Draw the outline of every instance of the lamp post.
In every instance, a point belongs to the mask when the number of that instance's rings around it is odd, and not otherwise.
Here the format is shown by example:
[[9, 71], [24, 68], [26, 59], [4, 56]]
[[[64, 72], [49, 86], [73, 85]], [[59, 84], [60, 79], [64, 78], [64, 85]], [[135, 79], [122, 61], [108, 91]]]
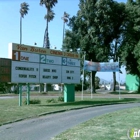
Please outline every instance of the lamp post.
[[[83, 101], [83, 91], [84, 87], [83, 89], [84, 85], [84, 68], [83, 69], [83, 73], [82, 86], [82, 93], [81, 98]], [[83, 68], [84, 66], [84, 64], [86, 52], [84, 50], [83, 54], [84, 52], [83, 57]]]
[[84, 65], [86, 53], [85, 51], [81, 51], [80, 48], [78, 49], [77, 50], [78, 53], [82, 53], [83, 57], [82, 55], [83, 60], [83, 64], [82, 77], [81, 76], [82, 82], [82, 87], [81, 96], [81, 100], [83, 100], [83, 96], [84, 84], [84, 74], [85, 76], [84, 69]]
[[[120, 69], [118, 75], [119, 75], [118, 79], [119, 77], [119, 99], [121, 99], [121, 95], [120, 88], [121, 84], [120, 79], [120, 72], [122, 75], [122, 71]], [[120, 66], [120, 62], [124, 62], [119, 60], [121, 59], [118, 57], [118, 62]]]
[[[119, 73], [119, 99], [121, 99], [120, 94], [120, 70]], [[119, 56], [118, 58], [118, 63], [120, 63]]]

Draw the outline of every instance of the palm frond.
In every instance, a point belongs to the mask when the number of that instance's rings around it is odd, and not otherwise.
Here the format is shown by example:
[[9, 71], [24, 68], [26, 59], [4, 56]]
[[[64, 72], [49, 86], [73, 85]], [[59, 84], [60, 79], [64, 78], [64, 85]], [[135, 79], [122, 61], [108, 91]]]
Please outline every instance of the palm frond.
[[54, 14], [53, 10], [49, 10], [47, 14], [45, 15], [44, 19], [47, 19], [49, 23], [52, 19], [53, 20], [55, 13]]
[[64, 22], [64, 23], [68, 22], [69, 16], [69, 14], [65, 12], [64, 13], [64, 14], [62, 18], [61, 18]]
[[29, 6], [26, 2], [22, 2], [24, 3], [21, 3], [20, 8], [21, 6], [20, 10], [20, 14], [23, 19], [24, 17], [24, 15], [28, 14]]
[[40, 0], [40, 5], [45, 5], [45, 7], [49, 10], [53, 8], [58, 1], [59, 0]]

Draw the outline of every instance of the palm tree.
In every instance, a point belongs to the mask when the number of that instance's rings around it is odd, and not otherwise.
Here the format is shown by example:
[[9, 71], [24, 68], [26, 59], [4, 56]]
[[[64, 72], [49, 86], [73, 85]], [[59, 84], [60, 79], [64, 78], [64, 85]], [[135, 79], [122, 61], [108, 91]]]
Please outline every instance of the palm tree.
[[[69, 18], [69, 14], [65, 12], [64, 13], [64, 14], [62, 18], [61, 18], [63, 21], [63, 33], [62, 44], [63, 46], [65, 32], [65, 23], [67, 23]], [[63, 48], [62, 49], [63, 51]]]
[[58, 1], [56, 0], [40, 0], [40, 5], [45, 5], [46, 9], [47, 9], [47, 13], [44, 18], [46, 19], [47, 23], [46, 22], [46, 27], [44, 35], [44, 39], [43, 46], [45, 48], [50, 48], [49, 38], [48, 33], [48, 23], [52, 20], [53, 20], [55, 14], [54, 13], [52, 9]]
[[23, 2], [22, 4], [21, 2], [20, 9], [20, 45], [22, 42], [22, 18], [24, 18], [24, 15], [28, 14], [29, 7], [28, 9], [29, 5], [25, 2]]
[[49, 11], [48, 12], [45, 16], [45, 17], [43, 18], [47, 20], [46, 31], [45, 29], [44, 40], [44, 44], [43, 42], [44, 46], [43, 44], [44, 48], [50, 48], [50, 45], [48, 31], [48, 23], [52, 20], [53, 20], [55, 13], [54, 14], [53, 10], [49, 9], [51, 10]]

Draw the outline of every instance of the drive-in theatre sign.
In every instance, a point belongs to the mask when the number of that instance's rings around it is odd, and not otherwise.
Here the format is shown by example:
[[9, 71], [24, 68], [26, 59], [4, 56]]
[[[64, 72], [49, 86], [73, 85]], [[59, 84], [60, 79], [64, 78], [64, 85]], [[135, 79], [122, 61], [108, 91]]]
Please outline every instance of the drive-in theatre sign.
[[14, 44], [16, 43], [10, 43], [9, 46], [9, 56], [12, 60], [11, 65], [11, 82], [14, 83], [80, 83], [80, 55], [76, 53], [66, 52], [64, 52], [56, 50], [49, 49], [37, 47], [24, 45]]

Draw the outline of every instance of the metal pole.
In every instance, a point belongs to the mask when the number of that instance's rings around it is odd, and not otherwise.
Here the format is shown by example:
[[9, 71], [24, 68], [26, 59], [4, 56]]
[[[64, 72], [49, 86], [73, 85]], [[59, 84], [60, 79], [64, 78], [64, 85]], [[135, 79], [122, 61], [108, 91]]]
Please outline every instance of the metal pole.
[[[92, 70], [91, 73], [91, 99], [92, 97], [92, 87], [93, 89], [92, 84]], [[92, 60], [91, 61], [92, 63]]]
[[92, 70], [91, 73], [91, 99], [92, 97], [92, 87], [93, 89], [92, 84]]
[[28, 82], [27, 87], [27, 105], [31, 104], [30, 103], [30, 84]]
[[63, 33], [62, 44], [62, 46], [64, 42], [65, 30], [65, 22], [63, 22]]
[[[84, 78], [84, 69], [83, 67], [83, 73], [82, 86], [82, 93], [81, 98], [83, 101], [83, 90]], [[84, 57], [83, 66], [84, 67], [85, 55], [85, 51], [84, 53]]]
[[19, 84], [19, 106], [22, 106], [22, 86], [23, 85]]
[[[119, 73], [119, 99], [121, 99], [120, 94], [120, 70]], [[119, 62], [119, 56], [118, 58], [118, 64]]]

